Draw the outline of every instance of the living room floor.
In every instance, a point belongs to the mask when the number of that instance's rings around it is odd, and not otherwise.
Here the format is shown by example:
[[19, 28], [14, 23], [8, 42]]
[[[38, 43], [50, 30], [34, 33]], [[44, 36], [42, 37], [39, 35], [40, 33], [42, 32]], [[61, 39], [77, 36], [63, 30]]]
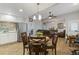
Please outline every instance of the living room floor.
[[[23, 51], [23, 49], [22, 42], [18, 42], [16, 43], [5, 45], [0, 46], [0, 55], [22, 55]], [[69, 47], [67, 42], [67, 44], [66, 45], [64, 38], [60, 38], [58, 39], [57, 48], [57, 55], [71, 55], [72, 54], [71, 50], [72, 51], [75, 49], [73, 47]], [[53, 54], [52, 53], [51, 51], [53, 50], [49, 50], [49, 55]], [[26, 49], [26, 55], [28, 55], [28, 51]]]

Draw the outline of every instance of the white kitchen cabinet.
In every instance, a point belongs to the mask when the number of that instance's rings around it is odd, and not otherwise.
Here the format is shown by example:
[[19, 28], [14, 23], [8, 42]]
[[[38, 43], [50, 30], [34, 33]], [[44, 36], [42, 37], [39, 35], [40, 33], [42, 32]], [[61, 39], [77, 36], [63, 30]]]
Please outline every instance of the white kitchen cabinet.
[[17, 41], [17, 33], [15, 32], [11, 32], [13, 33], [0, 33], [0, 45], [8, 43], [15, 42]]

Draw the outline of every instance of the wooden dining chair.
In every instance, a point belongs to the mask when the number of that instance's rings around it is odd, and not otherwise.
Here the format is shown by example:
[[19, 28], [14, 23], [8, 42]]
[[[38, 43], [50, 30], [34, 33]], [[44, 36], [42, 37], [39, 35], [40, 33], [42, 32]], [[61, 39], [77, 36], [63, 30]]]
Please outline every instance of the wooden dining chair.
[[[30, 45], [29, 46], [29, 54], [32, 54], [32, 52], [35, 52], [36, 56], [37, 55], [40, 53], [44, 53], [44, 55], [46, 50], [45, 49], [45, 43], [46, 37], [29, 37], [30, 40], [32, 40]], [[37, 39], [35, 40], [41, 39], [39, 41], [35, 41], [32, 39]], [[43, 40], [44, 40], [44, 41], [43, 42]]]
[[23, 55], [25, 54], [25, 50], [26, 48], [28, 52], [28, 47], [29, 49], [28, 44], [28, 40], [27, 33], [26, 32], [22, 32], [21, 35], [21, 36], [23, 43]]
[[54, 48], [55, 52], [55, 56], [56, 54], [56, 48], [58, 39], [58, 35], [56, 34], [52, 34], [51, 37], [52, 41], [52, 45], [48, 45], [50, 46], [46, 45], [46, 49], [52, 49], [52, 52]]

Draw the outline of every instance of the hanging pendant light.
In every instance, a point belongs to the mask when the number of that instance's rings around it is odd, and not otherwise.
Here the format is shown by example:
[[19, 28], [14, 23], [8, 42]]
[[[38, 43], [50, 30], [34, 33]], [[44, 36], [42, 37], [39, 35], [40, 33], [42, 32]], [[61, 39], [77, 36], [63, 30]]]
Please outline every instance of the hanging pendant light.
[[33, 16], [33, 20], [36, 20], [36, 16]]
[[39, 7], [40, 3], [37, 3], [37, 9], [38, 11], [36, 17], [34, 14], [33, 19], [33, 20], [37, 20], [36, 19], [41, 21], [42, 19], [42, 17], [39, 12]]
[[40, 3], [37, 3], [38, 11], [38, 20], [41, 20], [42, 18], [42, 17], [39, 12], [39, 7]]
[[39, 14], [38, 20], [42, 20], [42, 16]]

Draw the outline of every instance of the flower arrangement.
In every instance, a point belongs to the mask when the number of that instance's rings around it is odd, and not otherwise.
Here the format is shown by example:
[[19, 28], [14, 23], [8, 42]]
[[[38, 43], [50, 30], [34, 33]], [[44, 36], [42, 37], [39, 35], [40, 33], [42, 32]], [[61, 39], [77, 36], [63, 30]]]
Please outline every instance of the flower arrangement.
[[36, 35], [39, 36], [43, 36], [43, 33], [41, 32], [36, 32]]

